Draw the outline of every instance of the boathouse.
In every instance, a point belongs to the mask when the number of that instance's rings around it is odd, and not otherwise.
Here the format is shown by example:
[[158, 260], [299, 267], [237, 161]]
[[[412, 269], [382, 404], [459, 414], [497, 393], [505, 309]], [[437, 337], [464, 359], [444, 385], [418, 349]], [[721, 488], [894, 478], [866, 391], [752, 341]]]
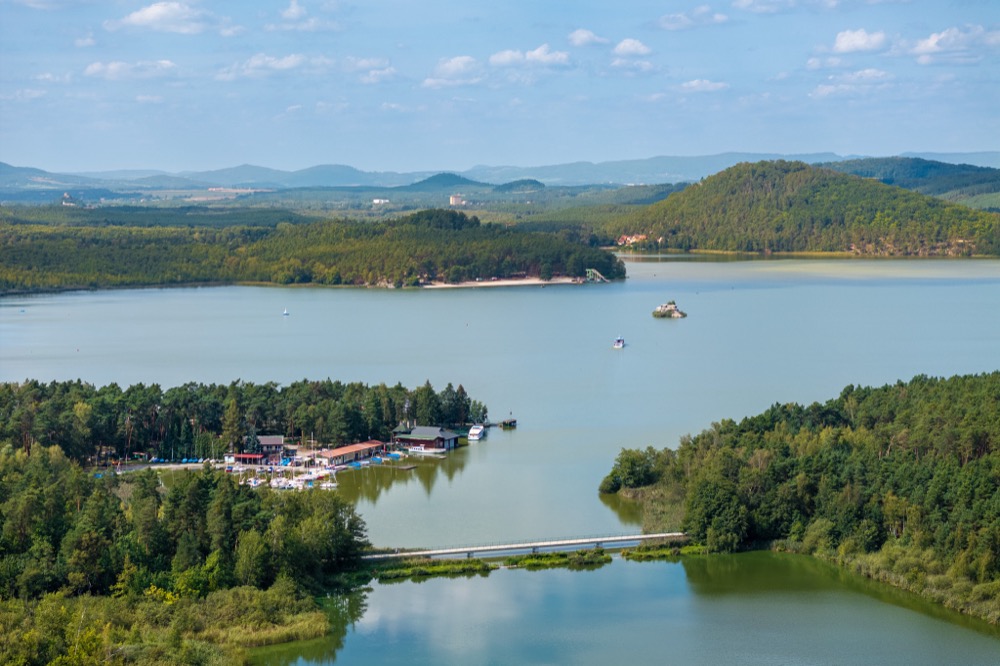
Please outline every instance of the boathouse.
[[428, 448], [451, 450], [457, 447], [459, 437], [457, 433], [436, 426], [415, 426], [411, 428], [397, 427], [393, 432], [393, 442], [402, 447], [421, 446]]
[[267, 464], [280, 464], [283, 458], [285, 458], [284, 436], [280, 435], [266, 435], [257, 437], [260, 447], [260, 451], [264, 458]]
[[375, 440], [370, 440], [365, 442], [339, 447], [332, 449], [323, 449], [315, 453], [315, 458], [325, 460], [328, 465], [343, 465], [351, 462], [358, 461], [369, 458], [385, 448], [385, 443]]

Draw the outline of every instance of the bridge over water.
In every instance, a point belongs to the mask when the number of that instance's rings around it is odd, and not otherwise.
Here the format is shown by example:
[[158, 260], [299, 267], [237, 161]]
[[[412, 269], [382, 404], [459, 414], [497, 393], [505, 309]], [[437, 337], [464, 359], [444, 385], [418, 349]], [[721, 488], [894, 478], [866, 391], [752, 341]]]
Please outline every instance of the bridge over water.
[[629, 535], [611, 535], [524, 542], [502, 543], [421, 550], [398, 550], [394, 552], [378, 553], [362, 556], [366, 560], [381, 560], [416, 557], [444, 557], [464, 555], [469, 558], [482, 554], [550, 551], [550, 552], [574, 550], [588, 546], [620, 548], [655, 540], [676, 541], [687, 540], [687, 535], [682, 532]]

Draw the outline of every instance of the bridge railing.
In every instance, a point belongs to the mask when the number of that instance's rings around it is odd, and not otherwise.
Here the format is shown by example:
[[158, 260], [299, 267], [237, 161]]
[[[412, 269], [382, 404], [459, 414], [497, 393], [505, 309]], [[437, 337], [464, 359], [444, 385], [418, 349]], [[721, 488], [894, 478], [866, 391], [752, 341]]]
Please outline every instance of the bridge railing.
[[362, 559], [374, 560], [413, 557], [426, 557], [464, 554], [471, 557], [473, 553], [490, 553], [526, 550], [567, 550], [588, 545], [608, 545], [613, 547], [633, 542], [641, 542], [655, 540], [687, 540], [687, 535], [681, 532], [642, 534], [609, 534], [581, 537], [577, 536], [512, 542], [497, 541], [492, 543], [419, 549], [404, 549], [365, 554]]

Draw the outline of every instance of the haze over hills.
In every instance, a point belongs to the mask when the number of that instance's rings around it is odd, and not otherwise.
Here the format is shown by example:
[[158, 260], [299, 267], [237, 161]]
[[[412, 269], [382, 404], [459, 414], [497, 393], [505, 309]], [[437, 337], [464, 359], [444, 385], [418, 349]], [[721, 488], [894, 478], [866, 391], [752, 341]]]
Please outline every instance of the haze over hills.
[[[0, 189], [56, 189], [72, 187], [104, 188], [197, 189], [212, 187], [271, 189], [356, 186], [391, 187], [410, 185], [446, 170], [414, 172], [365, 172], [346, 165], [319, 165], [295, 171], [285, 171], [252, 165], [243, 165], [224, 169], [175, 173], [152, 170], [97, 172], [58, 174], [35, 168], [14, 166], [0, 162]], [[464, 171], [451, 171], [456, 175], [478, 182], [500, 184], [523, 179], [533, 179], [548, 185], [637, 184], [694, 182], [741, 162], [782, 159], [813, 163], [828, 163], [857, 158], [829, 153], [794, 155], [732, 152], [706, 156], [662, 156], [643, 159], [602, 162], [585, 162], [529, 167], [480, 165]], [[1000, 168], [1000, 151], [938, 155], [938, 161], [969, 164], [982, 167]]]

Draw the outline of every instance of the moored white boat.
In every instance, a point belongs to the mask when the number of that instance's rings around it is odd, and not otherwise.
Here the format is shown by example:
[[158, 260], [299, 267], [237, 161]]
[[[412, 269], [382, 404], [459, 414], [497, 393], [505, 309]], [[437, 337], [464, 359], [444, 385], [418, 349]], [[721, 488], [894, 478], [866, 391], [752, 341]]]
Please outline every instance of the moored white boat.
[[413, 445], [407, 448], [408, 451], [418, 454], [425, 455], [443, 454], [447, 452], [446, 448], [427, 447], [423, 445]]
[[486, 430], [484, 426], [480, 424], [474, 424], [470, 429], [467, 436], [468, 440], [473, 441], [481, 439], [485, 434]]

